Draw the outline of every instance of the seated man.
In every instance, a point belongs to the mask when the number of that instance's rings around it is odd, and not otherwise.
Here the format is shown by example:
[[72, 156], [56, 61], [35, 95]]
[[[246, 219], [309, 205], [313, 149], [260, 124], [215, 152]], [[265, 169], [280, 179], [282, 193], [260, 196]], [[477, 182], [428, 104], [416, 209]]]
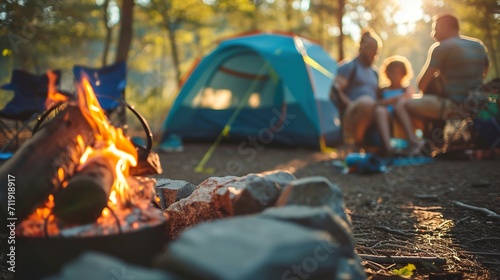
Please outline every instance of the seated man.
[[432, 36], [437, 42], [431, 46], [429, 50], [427, 60], [422, 70], [419, 75], [418, 87], [424, 94], [421, 99], [413, 99], [406, 102], [405, 107], [412, 116], [436, 120], [445, 120], [453, 114], [460, 113], [453, 109], [455, 104], [464, 102], [471, 92], [480, 87], [487, 72], [489, 62], [486, 49], [480, 40], [459, 35], [459, 25], [458, 20], [455, 16], [447, 14], [443, 14], [434, 17]]

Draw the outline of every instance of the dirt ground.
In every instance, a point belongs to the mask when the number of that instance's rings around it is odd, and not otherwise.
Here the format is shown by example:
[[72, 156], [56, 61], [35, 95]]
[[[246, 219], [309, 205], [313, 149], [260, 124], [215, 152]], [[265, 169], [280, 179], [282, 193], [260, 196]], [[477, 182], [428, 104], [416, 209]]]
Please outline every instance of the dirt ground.
[[[183, 180], [196, 184], [211, 176], [243, 175], [271, 170], [288, 170], [298, 178], [313, 176], [323, 176], [340, 186], [344, 193], [346, 208], [350, 214], [357, 243], [356, 247], [357, 253], [381, 256], [401, 256], [432, 257], [444, 259], [446, 264], [434, 265], [430, 263], [418, 264], [412, 279], [500, 279], [500, 220], [489, 217], [485, 213], [456, 206], [455, 201], [500, 213], [500, 158], [485, 160], [454, 160], [438, 159], [426, 165], [397, 167], [391, 168], [386, 173], [369, 175], [346, 174], [332, 163], [340, 157], [335, 152], [327, 153], [304, 149], [290, 149], [260, 146], [252, 149], [244, 149], [232, 144], [222, 144], [216, 147], [211, 156], [204, 159], [210, 149], [210, 144], [188, 143], [182, 153], [160, 153], [163, 170], [161, 177]], [[392, 275], [391, 270], [406, 266], [364, 260], [363, 264], [367, 273], [371, 275]]]

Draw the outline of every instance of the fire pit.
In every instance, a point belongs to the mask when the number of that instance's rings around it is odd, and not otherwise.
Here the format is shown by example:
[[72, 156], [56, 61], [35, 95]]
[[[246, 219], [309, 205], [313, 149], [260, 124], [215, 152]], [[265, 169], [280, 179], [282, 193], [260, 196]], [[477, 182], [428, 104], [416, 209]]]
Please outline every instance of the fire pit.
[[[167, 240], [165, 235], [167, 222], [162, 212], [158, 209], [152, 207], [144, 209], [134, 208], [115, 216], [99, 217], [99, 222], [57, 230], [54, 220], [50, 223], [45, 220], [26, 220], [18, 226], [18, 231], [16, 243], [16, 279], [38, 279], [58, 272], [64, 265], [77, 257], [85, 251], [97, 251], [114, 256], [130, 263], [147, 266], [151, 263], [153, 257], [161, 252]], [[36, 236], [45, 232], [48, 227], [51, 231], [58, 230], [59, 234], [46, 236]]]
[[[14, 178], [8, 183], [14, 187], [15, 199], [15, 212], [7, 212], [7, 197], [0, 197], [2, 215], [16, 217], [16, 256], [15, 279], [37, 279], [58, 272], [62, 266], [85, 251], [92, 250], [112, 255], [130, 263], [148, 265], [153, 257], [161, 251], [166, 241], [167, 218], [163, 212], [153, 206], [155, 180], [144, 177], [141, 173], [154, 171], [161, 172], [161, 167], [154, 162], [154, 156], [145, 154], [146, 165], [138, 161], [138, 153], [144, 153], [145, 149], [139, 149], [124, 135], [122, 130], [111, 125], [102, 111], [90, 85], [84, 80], [79, 86], [78, 99], [69, 102], [67, 106], [21, 147], [12, 158], [0, 167], [0, 176]], [[141, 166], [132, 172], [134, 166]], [[9, 195], [9, 207], [12, 200]]]

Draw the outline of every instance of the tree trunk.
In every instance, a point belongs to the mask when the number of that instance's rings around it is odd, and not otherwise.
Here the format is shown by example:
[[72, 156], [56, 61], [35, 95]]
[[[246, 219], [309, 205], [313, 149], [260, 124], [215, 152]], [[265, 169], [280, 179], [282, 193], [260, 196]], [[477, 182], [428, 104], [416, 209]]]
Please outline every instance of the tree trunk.
[[321, 24], [317, 25], [317, 31], [316, 29], [317, 35], [317, 37], [319, 41], [319, 44], [324, 47], [325, 45], [324, 35], [325, 27], [324, 29], [324, 24], [326, 21], [326, 17], [324, 12], [323, 9], [319, 9], [321, 10], [317, 11], [317, 15]]
[[292, 23], [292, 14], [293, 10], [292, 5], [292, 1], [290, 0], [286, 0], [285, 3], [285, 14], [286, 26], [286, 30], [290, 32], [293, 32]]
[[344, 59], [344, 39], [343, 26], [343, 22], [342, 20], [345, 13], [345, 0], [339, 0], [338, 3], [339, 7], [338, 8], [337, 21], [339, 30], [338, 43], [338, 61], [340, 61]]
[[[0, 213], [9, 217], [16, 217], [19, 222], [29, 216], [35, 209], [46, 201], [49, 195], [55, 193], [60, 189], [62, 182], [73, 175], [87, 146], [92, 146], [95, 141], [95, 134], [92, 127], [83, 115], [81, 110], [77, 106], [69, 105], [65, 110], [61, 111], [54, 119], [28, 139], [12, 157], [0, 167], [0, 178], [4, 178], [1, 183], [0, 202]], [[14, 201], [11, 205], [14, 209], [11, 214], [8, 208], [8, 188], [13, 186], [13, 197], [9, 197], [9, 201]], [[7, 183], [7, 178], [13, 178], [12, 183]]]
[[107, 64], [107, 58], [111, 41], [112, 35], [112, 28], [108, 25], [109, 19], [108, 12], [109, 4], [109, 0], [105, 0], [104, 4], [103, 5], [103, 22], [105, 27], [106, 33], [104, 44], [104, 48], [102, 58], [102, 67], [106, 66]]
[[134, 0], [123, 0], [122, 4], [121, 13], [121, 20], [117, 53], [116, 52], [115, 62], [122, 61], [126, 61], [130, 47], [132, 38], [133, 9], [134, 5]]
[[262, 1], [253, 1], [253, 3], [255, 7], [255, 11], [252, 15], [253, 17], [252, 19], [251, 30], [258, 30], [259, 28], [259, 22], [260, 18], [259, 9], [261, 2]]
[[180, 62], [178, 50], [177, 45], [176, 37], [175, 22], [173, 25], [171, 21], [170, 22], [170, 17], [167, 15], [165, 22], [165, 26], [167, 30], [171, 48], [171, 52], [174, 69], [175, 73], [175, 77], [178, 83], [180, 80], [181, 75], [180, 72]]
[[[486, 15], [486, 17], [484, 17], [485, 25], [485, 30], [489, 43], [488, 45], [489, 53], [491, 56], [491, 63], [493, 66], [495, 73], [494, 77], [496, 77], [500, 76], [500, 70], [497, 59], [495, 45], [492, 33], [492, 30], [489, 21], [489, 19]], [[486, 14], [488, 14], [488, 11], [486, 11]]]

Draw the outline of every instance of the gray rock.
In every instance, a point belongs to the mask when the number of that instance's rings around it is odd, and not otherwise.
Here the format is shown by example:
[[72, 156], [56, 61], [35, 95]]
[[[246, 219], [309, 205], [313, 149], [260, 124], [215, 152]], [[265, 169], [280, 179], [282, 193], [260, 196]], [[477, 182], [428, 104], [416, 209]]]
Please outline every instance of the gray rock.
[[[282, 171], [275, 171], [258, 174], [251, 174], [241, 177], [230, 176], [224, 177], [212, 177], [206, 180], [196, 187], [191, 195], [174, 203], [167, 207], [165, 211], [169, 216], [169, 229], [168, 234], [171, 239], [177, 238], [182, 231], [199, 223], [230, 216], [254, 213], [259, 212], [268, 207], [274, 205], [281, 192], [282, 186], [285, 186], [295, 179], [294, 175], [288, 172]], [[185, 186], [184, 181], [177, 181], [174, 185], [176, 184]], [[173, 195], [168, 197], [172, 200]]]
[[310, 228], [328, 232], [340, 246], [346, 247], [345, 252], [351, 256], [354, 254], [354, 250], [355, 242], [352, 236], [352, 230], [349, 225], [345, 221], [335, 214], [334, 214], [330, 208], [326, 206], [318, 207], [314, 207], [299, 205], [291, 205], [289, 206], [268, 208], [258, 216], [265, 218], [270, 218], [293, 223]]
[[318, 207], [301, 206], [295, 205], [289, 205], [291, 206], [268, 208], [258, 216], [260, 217], [274, 219], [285, 221], [314, 229], [327, 231], [339, 246], [339, 255], [340, 259], [338, 264], [336, 277], [331, 279], [366, 279], [366, 275], [359, 256], [355, 252], [354, 247], [355, 243], [350, 226], [342, 219], [332, 212], [330, 208], [326, 206]]
[[309, 229], [289, 223], [271, 219], [266, 219], [253, 216], [247, 216], [221, 220], [196, 226], [184, 232], [179, 239], [170, 243], [167, 254], [158, 258], [155, 262], [157, 266], [169, 271], [173, 271], [184, 279], [237, 279], [241, 280], [268, 279], [334, 279], [339, 261], [338, 247], [326, 232]]
[[282, 190], [287, 186], [291, 183], [290, 182], [297, 179], [293, 174], [288, 171], [278, 170], [276, 171], [269, 171], [261, 173], [259, 174], [262, 176], [267, 178], [271, 181], [277, 184]]
[[149, 269], [129, 264], [118, 259], [99, 253], [93, 252], [89, 252], [83, 254], [77, 259], [66, 265], [59, 274], [43, 279], [48, 280], [111, 280], [130, 279], [153, 280], [171, 280], [180, 279], [163, 271], [154, 269]]
[[178, 201], [191, 195], [194, 190], [196, 186], [193, 184], [186, 181], [180, 180], [174, 180], [163, 178], [157, 178], [157, 182], [155, 186], [155, 190], [156, 194], [160, 199], [160, 205], [162, 210], [165, 210], [169, 206], [174, 203]]
[[228, 216], [250, 214], [260, 212], [266, 208], [272, 206], [279, 196], [283, 188], [291, 182], [296, 179], [294, 175], [288, 172], [282, 171], [274, 171], [257, 174], [249, 174], [227, 183], [216, 191], [214, 195], [214, 204], [225, 211]]
[[178, 237], [182, 231], [199, 223], [225, 217], [225, 214], [217, 207], [213, 203], [212, 198], [213, 194], [226, 183], [233, 181], [239, 177], [227, 176], [225, 177], [212, 177], [207, 179], [197, 186], [191, 195], [170, 205], [165, 211], [169, 216], [168, 230], [167, 234], [170, 239], [174, 239]]
[[291, 182], [283, 191], [275, 205], [278, 206], [294, 205], [313, 206], [328, 206], [337, 215], [349, 223], [347, 216], [344, 211], [344, 206], [343, 195], [341, 189], [324, 177], [317, 176], [315, 177], [310, 177], [298, 179]]
[[271, 206], [275, 203], [281, 192], [281, 187], [276, 183], [266, 177], [262, 177], [257, 175], [248, 175], [245, 179], [246, 186], [233, 200], [234, 215], [242, 215], [256, 213], [263, 211], [266, 208]]

